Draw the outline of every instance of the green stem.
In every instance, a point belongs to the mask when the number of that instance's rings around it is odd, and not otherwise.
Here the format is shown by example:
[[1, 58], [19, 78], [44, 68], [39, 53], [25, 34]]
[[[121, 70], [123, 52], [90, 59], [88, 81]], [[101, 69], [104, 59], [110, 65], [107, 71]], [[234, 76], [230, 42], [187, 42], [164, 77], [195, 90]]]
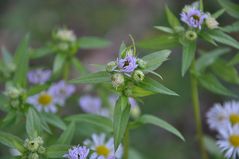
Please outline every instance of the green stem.
[[128, 159], [129, 155], [128, 157], [129, 153], [129, 130], [128, 125], [125, 132], [125, 135], [123, 140], [123, 144], [124, 150], [123, 159]]
[[200, 10], [203, 11], [204, 10], [203, 1], [204, 0], [200, 0]]
[[[196, 128], [197, 138], [199, 143], [202, 159], [208, 159], [208, 156], [204, 145], [203, 134], [201, 118], [200, 107], [199, 99], [198, 88], [198, 82], [196, 78], [192, 73], [191, 76], [191, 83], [192, 99], [194, 111], [195, 120], [196, 124]], [[192, 67], [191, 65], [192, 69], [196, 68], [195, 67], [195, 65], [193, 61]]]
[[67, 81], [69, 73], [69, 62], [66, 61], [64, 65], [64, 66], [63, 70], [64, 68], [63, 73], [63, 78], [66, 82]]

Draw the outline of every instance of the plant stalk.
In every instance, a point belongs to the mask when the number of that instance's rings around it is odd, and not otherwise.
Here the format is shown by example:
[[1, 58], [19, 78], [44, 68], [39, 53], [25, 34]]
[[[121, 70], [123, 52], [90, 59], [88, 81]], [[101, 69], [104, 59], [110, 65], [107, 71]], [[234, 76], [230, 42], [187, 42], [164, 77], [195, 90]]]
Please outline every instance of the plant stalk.
[[123, 155], [123, 159], [128, 159], [129, 157], [129, 127], [127, 126], [125, 133], [125, 135], [123, 141], [124, 151]]
[[[197, 140], [198, 140], [201, 153], [201, 158], [204, 159], [208, 159], [207, 151], [206, 151], [203, 138], [202, 122], [201, 118], [200, 105], [199, 101], [198, 86], [198, 82], [195, 76], [191, 73], [190, 77], [191, 79], [192, 102], [193, 102], [194, 114], [196, 124], [196, 128]], [[191, 68], [194, 69], [195, 67], [195, 62], [193, 62]]]

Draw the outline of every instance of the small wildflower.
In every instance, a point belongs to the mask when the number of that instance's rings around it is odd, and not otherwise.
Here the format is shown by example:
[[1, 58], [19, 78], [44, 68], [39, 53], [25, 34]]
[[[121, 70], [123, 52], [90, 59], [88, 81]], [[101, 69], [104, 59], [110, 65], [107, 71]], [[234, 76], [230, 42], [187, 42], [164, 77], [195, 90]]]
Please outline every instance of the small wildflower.
[[117, 63], [114, 61], [112, 61], [108, 63], [106, 67], [106, 71], [109, 72], [115, 71], [113, 70], [117, 67]]
[[181, 20], [185, 23], [190, 27], [194, 28], [201, 29], [202, 25], [204, 21], [207, 17], [207, 15], [206, 14], [202, 12], [198, 9], [194, 7], [185, 6], [187, 7], [185, 8], [184, 8], [182, 13], [180, 14], [181, 18]]
[[69, 149], [67, 155], [66, 153], [63, 157], [65, 158], [72, 159], [86, 159], [88, 155], [90, 150], [85, 146], [81, 146], [77, 145], [79, 146], [75, 146]]
[[144, 73], [140, 70], [135, 70], [133, 74], [133, 79], [137, 82], [143, 81], [144, 79]]
[[117, 60], [118, 64], [118, 68], [120, 69], [120, 72], [126, 73], [130, 73], [134, 71], [137, 67], [138, 66], [136, 62], [137, 60], [135, 59], [137, 58], [132, 55], [128, 55], [128, 53], [125, 58], [119, 59]]
[[85, 145], [90, 147], [94, 152], [91, 156], [90, 159], [110, 159], [115, 158], [120, 159], [122, 158], [123, 150], [121, 144], [115, 153], [114, 145], [114, 141], [113, 138], [110, 138], [107, 142], [106, 139], [106, 135], [104, 134], [96, 135], [98, 134], [93, 134], [92, 136], [92, 140], [85, 140], [84, 143]]
[[219, 23], [218, 22], [216, 19], [211, 16], [208, 16], [206, 19], [205, 24], [206, 22], [206, 24], [209, 29], [214, 29], [218, 28]]
[[239, 125], [235, 125], [232, 127], [229, 123], [226, 128], [222, 129], [220, 129], [219, 134], [220, 134], [219, 138], [217, 142], [217, 144], [219, 147], [221, 151], [225, 153], [225, 157], [228, 159], [233, 158], [231, 159], [236, 159], [239, 155]]
[[185, 36], [188, 40], [192, 41], [196, 39], [197, 39], [197, 33], [193, 31], [189, 30], [187, 32], [186, 30]]
[[124, 75], [120, 73], [117, 73], [113, 74], [111, 78], [113, 87], [117, 88], [124, 85], [125, 79], [124, 80]]
[[36, 69], [34, 70], [29, 71], [27, 77], [28, 77], [28, 81], [33, 84], [43, 84], [47, 81], [48, 81], [51, 75], [51, 70]]
[[75, 42], [76, 40], [76, 36], [72, 30], [64, 29], [59, 29], [56, 33], [55, 37], [57, 37], [55, 38], [62, 41], [71, 42]]

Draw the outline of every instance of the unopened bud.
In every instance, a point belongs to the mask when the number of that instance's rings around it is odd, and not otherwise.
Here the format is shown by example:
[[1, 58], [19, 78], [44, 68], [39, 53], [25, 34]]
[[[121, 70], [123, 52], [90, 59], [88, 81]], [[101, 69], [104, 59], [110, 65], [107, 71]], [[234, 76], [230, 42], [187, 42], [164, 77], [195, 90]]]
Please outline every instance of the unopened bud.
[[7, 87], [7, 90], [5, 91], [5, 95], [13, 99], [15, 99], [19, 97], [21, 95], [22, 91], [21, 90], [14, 87]]
[[139, 67], [139, 68], [144, 69], [146, 67], [147, 63], [147, 62], [141, 59], [137, 59], [137, 63]]
[[207, 27], [210, 29], [214, 29], [218, 28], [219, 23], [218, 22], [216, 19], [210, 16], [210, 17], [207, 18], [205, 22], [206, 22]]
[[135, 70], [133, 74], [133, 79], [137, 82], [143, 81], [144, 79], [144, 73], [140, 70]]
[[192, 41], [196, 39], [197, 37], [197, 33], [193, 31], [189, 30], [190, 31], [186, 31], [185, 36], [188, 40]]
[[106, 71], [109, 72], [115, 71], [113, 70], [117, 67], [117, 63], [114, 61], [112, 61], [108, 63], [106, 67]]
[[39, 146], [39, 143], [34, 140], [30, 140], [27, 144], [27, 147], [26, 148], [30, 151], [34, 152], [38, 150]]
[[124, 85], [124, 80], [125, 82], [124, 77], [124, 75], [120, 73], [115, 73], [114, 75], [113, 73], [112, 79], [111, 77], [113, 87], [115, 87], [116, 88]]

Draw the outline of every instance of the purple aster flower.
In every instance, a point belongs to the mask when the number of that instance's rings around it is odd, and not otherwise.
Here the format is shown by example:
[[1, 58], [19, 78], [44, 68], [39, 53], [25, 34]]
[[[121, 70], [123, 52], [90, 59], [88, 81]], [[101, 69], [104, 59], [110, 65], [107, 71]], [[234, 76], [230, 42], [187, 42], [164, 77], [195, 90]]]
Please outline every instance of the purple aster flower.
[[58, 104], [62, 106], [65, 104], [65, 100], [72, 95], [75, 91], [75, 86], [70, 84], [68, 84], [64, 81], [61, 81], [51, 86], [50, 90], [53, 92], [54, 92], [54, 96], [58, 99]]
[[49, 79], [51, 75], [51, 70], [35, 69], [37, 70], [33, 70], [29, 71], [27, 77], [28, 77], [28, 81], [33, 84], [44, 84], [48, 79], [49, 81]]
[[184, 11], [180, 14], [181, 18], [181, 20], [189, 26], [189, 27], [201, 29], [201, 27], [204, 21], [207, 17], [207, 15], [199, 10], [200, 9], [197, 9], [193, 7], [188, 7], [190, 8], [185, 9], [185, 11]]
[[120, 67], [120, 72], [129, 73], [133, 72], [137, 67], [138, 66], [136, 62], [137, 61], [136, 57], [135, 57], [131, 55], [127, 55], [126, 57], [122, 59], [119, 59], [117, 60], [118, 64], [119, 69]]
[[66, 153], [63, 157], [65, 158], [72, 159], [86, 159], [86, 158], [88, 155], [90, 150], [85, 146], [81, 146], [77, 145], [79, 146], [75, 146], [69, 149], [67, 155]]

